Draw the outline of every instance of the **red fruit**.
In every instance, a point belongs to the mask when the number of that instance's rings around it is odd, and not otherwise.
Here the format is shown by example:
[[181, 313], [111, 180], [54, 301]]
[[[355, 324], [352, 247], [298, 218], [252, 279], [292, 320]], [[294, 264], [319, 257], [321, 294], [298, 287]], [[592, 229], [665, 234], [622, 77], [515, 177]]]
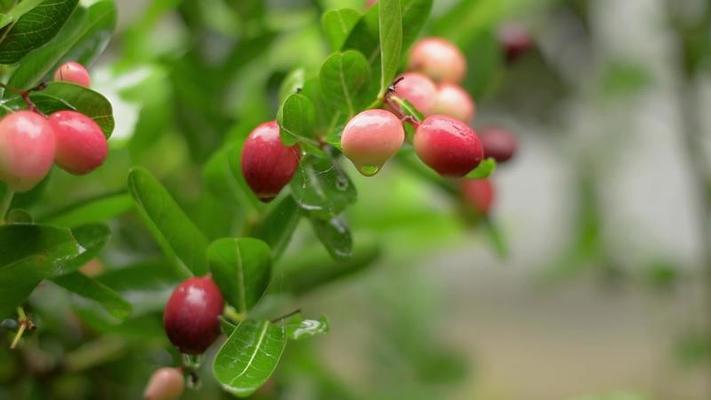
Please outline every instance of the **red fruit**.
[[261, 201], [267, 202], [276, 197], [283, 187], [290, 182], [297, 169], [301, 154], [298, 146], [287, 147], [280, 141], [279, 127], [276, 121], [270, 121], [260, 125], [251, 132], [244, 144], [241, 163], [243, 174], [249, 186]]
[[480, 137], [484, 150], [485, 157], [489, 157], [494, 158], [497, 162], [502, 163], [511, 159], [518, 149], [518, 142], [515, 136], [505, 129], [493, 127], [489, 127], [481, 130]]
[[396, 95], [408, 101], [419, 111], [424, 114], [430, 114], [437, 99], [437, 89], [434, 83], [426, 76], [422, 74], [409, 72], [404, 74], [395, 81], [397, 82], [394, 86]]
[[460, 188], [465, 203], [473, 209], [475, 213], [484, 215], [488, 214], [492, 206], [494, 198], [494, 189], [490, 179], [472, 180], [466, 179], [461, 181]]
[[474, 130], [464, 123], [454, 118], [443, 115], [434, 115], [426, 118], [417, 128], [414, 138], [414, 147], [418, 156], [423, 162], [443, 176], [461, 177], [473, 170], [481, 161], [483, 157], [483, 150], [479, 139]]
[[466, 59], [460, 50], [453, 43], [441, 38], [433, 37], [423, 39], [417, 42], [414, 46], [410, 54], [408, 66], [410, 70], [421, 72], [428, 76], [436, 82], [443, 82], [458, 83], [464, 78], [467, 66]]
[[51, 126], [45, 118], [35, 112], [27, 111], [18, 111], [9, 114], [0, 120], [0, 180], [4, 181], [14, 191], [23, 192], [31, 189], [45, 177], [51, 168], [55, 155], [55, 137]]
[[533, 41], [529, 33], [526, 28], [520, 25], [512, 23], [501, 25], [498, 32], [498, 39], [501, 47], [503, 48], [506, 61], [510, 65], [533, 47]]
[[435, 105], [432, 113], [448, 115], [456, 118], [466, 123], [470, 123], [475, 114], [475, 105], [473, 100], [469, 94], [458, 85], [445, 83], [440, 85], [437, 91], [437, 95]]
[[217, 286], [209, 276], [195, 277], [185, 280], [174, 290], [165, 307], [164, 316], [164, 327], [167, 335], [172, 343], [182, 352], [188, 354], [201, 354], [212, 344], [219, 335], [220, 331], [219, 317], [223, 310], [223, 298]]
[[102, 165], [108, 155], [108, 144], [103, 132], [96, 122], [83, 114], [73, 111], [58, 111], [49, 116], [48, 120], [54, 131], [56, 142], [55, 162], [63, 169], [75, 175], [82, 175], [90, 172]]
[[153, 373], [147, 385], [143, 395], [143, 400], [174, 400], [179, 398], [184, 391], [185, 384], [183, 374], [181, 369], [165, 367], [164, 368], [160, 368]]
[[54, 81], [62, 81], [71, 82], [84, 87], [89, 87], [91, 82], [88, 71], [79, 63], [71, 61], [63, 64], [54, 72]]
[[370, 176], [378, 172], [384, 163], [396, 153], [403, 144], [405, 136], [401, 121], [389, 111], [377, 109], [362, 111], [352, 118], [345, 127], [341, 139], [343, 152], [363, 175]]

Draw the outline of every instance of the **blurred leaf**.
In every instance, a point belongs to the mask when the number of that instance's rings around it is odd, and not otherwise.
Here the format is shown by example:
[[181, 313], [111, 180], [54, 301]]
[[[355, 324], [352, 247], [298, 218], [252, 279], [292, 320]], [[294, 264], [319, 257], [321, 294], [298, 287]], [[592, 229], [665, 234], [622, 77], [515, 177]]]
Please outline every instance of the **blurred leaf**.
[[130, 315], [132, 307], [117, 293], [108, 287], [90, 278], [79, 272], [74, 272], [53, 278], [52, 281], [67, 290], [84, 298], [97, 302], [114, 317], [120, 319], [125, 319]]
[[603, 68], [600, 85], [603, 94], [610, 97], [619, 96], [633, 95], [638, 93], [652, 83], [653, 78], [649, 70], [643, 65], [622, 61], [614, 61], [605, 65]]
[[[140, 215], [168, 258], [172, 260], [179, 274], [184, 277], [190, 275], [184, 266], [194, 275], [201, 276], [208, 272], [207, 252], [208, 242], [205, 236], [198, 229], [167, 191], [145, 168], [137, 167], [130, 171], [128, 179], [128, 186]], [[182, 261], [183, 265], [177, 262], [178, 259]]]
[[72, 227], [84, 224], [100, 222], [112, 219], [130, 210], [133, 206], [133, 202], [130, 195], [124, 192], [101, 195], [90, 199], [83, 199], [75, 203], [56, 211], [51, 212], [38, 218], [39, 221], [54, 225]]
[[492, 158], [487, 158], [482, 160], [477, 167], [466, 175], [466, 178], [471, 179], [485, 179], [489, 177], [496, 169], [496, 161]]
[[212, 242], [208, 249], [208, 255], [211, 271], [226, 301], [239, 312], [245, 314], [261, 299], [270, 281], [271, 273], [271, 255], [269, 246], [260, 240], [249, 238], [225, 238]]
[[410, 116], [414, 118], [418, 121], [422, 121], [424, 118], [424, 114], [418, 110], [414, 105], [407, 100], [396, 96], [392, 96], [392, 100], [397, 103], [404, 114]]
[[361, 14], [356, 10], [348, 8], [342, 8], [344, 9], [330, 10], [325, 12], [322, 17], [321, 21], [324, 32], [330, 44], [332, 49], [336, 50], [341, 48], [345, 40], [361, 16]]
[[180, 276], [175, 274], [174, 270], [166, 267], [165, 262], [162, 260], [140, 262], [129, 266], [106, 271], [96, 278], [97, 281], [119, 292], [140, 290], [155, 291], [175, 286], [180, 280]]
[[105, 224], [98, 223], [77, 226], [71, 230], [73, 236], [82, 249], [81, 253], [63, 263], [61, 274], [73, 272], [80, 268], [98, 256], [108, 242], [111, 236], [111, 232]]
[[286, 331], [284, 327], [273, 325], [268, 321], [257, 321], [247, 320], [241, 322], [218, 351], [213, 364], [213, 374], [224, 390], [239, 397], [246, 397], [252, 394], [267, 381], [276, 368], [287, 343]]
[[277, 119], [280, 127], [280, 136], [282, 141], [285, 145], [290, 146], [303, 141], [311, 139], [315, 136], [314, 128], [316, 111], [313, 104], [310, 99], [303, 95], [297, 93], [289, 96], [282, 104], [277, 115]]
[[323, 216], [328, 216], [338, 214], [355, 201], [357, 196], [356, 188], [349, 178], [333, 160], [326, 158], [319, 158], [308, 155], [303, 158], [295, 175], [290, 185], [294, 199], [304, 210]]
[[56, 35], [77, 5], [78, 0], [44, 0], [29, 11], [24, 13], [15, 23], [4, 28], [5, 30], [0, 38], [0, 64], [11, 64], [20, 60], [30, 51], [43, 45]]
[[351, 257], [353, 244], [350, 229], [345, 219], [342, 215], [323, 218], [315, 215], [310, 215], [310, 220], [317, 237], [325, 247], [334, 259], [345, 260]]
[[293, 94], [298, 93], [302, 90], [304, 86], [305, 76], [305, 72], [303, 68], [298, 68], [291, 71], [284, 79], [279, 90], [279, 100], [282, 104], [289, 96]]
[[490, 217], [483, 218], [483, 226], [488, 237], [494, 249], [499, 256], [499, 257], [504, 258], [508, 257], [509, 253], [509, 250], [507, 242], [501, 230], [496, 222]]
[[252, 236], [264, 240], [271, 248], [272, 256], [274, 260], [278, 259], [287, 247], [300, 220], [302, 215], [301, 210], [291, 194], [273, 205], [263, 219], [254, 230]]
[[342, 53], [335, 53], [328, 58], [324, 63], [319, 74], [320, 80], [320, 87], [324, 97], [328, 99], [335, 106], [334, 108], [345, 112], [346, 115], [352, 116], [363, 106], [364, 102], [361, 95], [367, 84], [370, 73], [370, 68], [368, 62], [362, 54], [356, 51], [350, 50]]
[[244, 138], [240, 138], [232, 142], [227, 144], [212, 155], [203, 168], [203, 176], [209, 191], [219, 198], [228, 201], [236, 201], [241, 207], [250, 206], [255, 209], [259, 209], [263, 206], [249, 188], [244, 178], [241, 168], [241, 156]]
[[19, 209], [11, 209], [8, 213], [5, 218], [7, 224], [33, 224], [33, 219], [31, 214], [25, 210]]
[[401, 0], [380, 0], [379, 25], [380, 50], [381, 54], [381, 67], [380, 96], [384, 95], [397, 73], [400, 65], [402, 49], [403, 33], [403, 26], [401, 4]]
[[317, 320], [309, 319], [305, 319], [301, 313], [299, 313], [285, 320], [286, 336], [287, 334], [288, 339], [296, 341], [326, 334], [329, 330], [329, 323], [326, 317], [322, 316]]

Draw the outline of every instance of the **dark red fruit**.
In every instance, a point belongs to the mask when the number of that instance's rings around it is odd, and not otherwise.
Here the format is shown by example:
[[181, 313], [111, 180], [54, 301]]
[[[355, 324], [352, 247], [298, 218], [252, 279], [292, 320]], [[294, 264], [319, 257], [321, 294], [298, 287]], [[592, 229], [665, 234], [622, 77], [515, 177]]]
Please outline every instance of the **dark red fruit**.
[[482, 215], [488, 214], [493, 204], [494, 198], [494, 189], [490, 180], [486, 179], [476, 180], [466, 179], [461, 181], [460, 188], [464, 202], [469, 207], [477, 214]]
[[164, 318], [164, 327], [167, 335], [172, 343], [182, 352], [188, 354], [201, 354], [213, 343], [220, 333], [219, 317], [222, 313], [224, 304], [221, 292], [210, 276], [196, 277], [185, 280], [174, 290], [165, 307]]
[[300, 158], [300, 150], [298, 146], [287, 147], [280, 141], [279, 127], [276, 121], [270, 121], [260, 125], [251, 132], [244, 144], [241, 163], [243, 174], [249, 186], [261, 201], [267, 202], [276, 197], [283, 187], [290, 182], [297, 169]]
[[414, 138], [414, 147], [418, 156], [423, 162], [443, 176], [462, 177], [475, 168], [483, 158], [483, 150], [479, 139], [474, 130], [464, 123], [452, 117], [441, 115], [433, 115], [426, 118], [417, 128]]
[[533, 41], [527, 29], [520, 25], [512, 23], [502, 25], [499, 29], [498, 36], [500, 44], [504, 52], [505, 59], [508, 64], [510, 64], [514, 62], [533, 47]]
[[485, 128], [480, 131], [480, 137], [484, 150], [485, 157], [489, 157], [494, 158], [497, 162], [502, 163], [509, 161], [515, 154], [518, 148], [518, 142], [515, 136], [506, 129], [494, 127], [488, 127], [490, 128]]

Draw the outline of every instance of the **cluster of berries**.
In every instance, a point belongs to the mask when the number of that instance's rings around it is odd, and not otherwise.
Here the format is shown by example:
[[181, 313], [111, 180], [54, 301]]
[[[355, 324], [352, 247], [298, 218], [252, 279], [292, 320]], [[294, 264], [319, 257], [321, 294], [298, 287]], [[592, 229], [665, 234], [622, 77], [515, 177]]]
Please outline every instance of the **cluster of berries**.
[[[68, 172], [77, 175], [87, 174], [101, 165], [107, 157], [108, 151], [107, 139], [101, 129], [94, 120], [79, 112], [67, 110], [58, 111], [48, 116], [44, 115], [33, 106], [26, 91], [23, 95], [31, 109], [11, 112], [0, 120], [0, 180], [4, 181], [12, 191], [21, 192], [30, 190], [46, 176], [54, 163]], [[54, 80], [69, 82], [86, 87], [90, 86], [90, 78], [86, 69], [78, 63], [68, 62], [59, 67], [54, 74]]]

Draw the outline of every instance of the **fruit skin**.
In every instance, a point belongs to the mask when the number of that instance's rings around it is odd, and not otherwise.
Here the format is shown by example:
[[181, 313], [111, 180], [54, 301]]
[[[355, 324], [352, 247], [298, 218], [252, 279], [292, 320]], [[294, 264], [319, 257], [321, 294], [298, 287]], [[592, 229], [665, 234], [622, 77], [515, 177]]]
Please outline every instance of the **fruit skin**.
[[477, 215], [487, 215], [491, 210], [494, 200], [494, 188], [490, 179], [480, 179], [476, 180], [470, 179], [465, 179], [460, 182], [460, 188], [465, 205], [471, 208]]
[[[390, 158], [397, 152], [404, 142], [405, 134], [401, 121], [391, 112], [379, 109], [371, 109], [359, 113], [350, 120], [344, 129], [341, 138], [341, 144], [344, 154], [349, 158], [363, 175], [372, 175]], [[378, 167], [375, 171], [371, 173], [363, 168], [367, 167]]]
[[503, 163], [508, 161], [516, 154], [518, 147], [518, 142], [516, 138], [512, 133], [505, 129], [496, 127], [488, 127], [480, 130], [480, 137], [484, 150], [485, 157], [489, 157], [493, 158], [499, 163]]
[[395, 81], [398, 82], [394, 85], [395, 93], [398, 97], [408, 100], [417, 110], [424, 114], [431, 114], [437, 98], [437, 88], [433, 82], [426, 76], [422, 74], [414, 72], [409, 72], [402, 75]]
[[96, 122], [83, 114], [73, 111], [59, 111], [49, 115], [48, 120], [54, 132], [56, 140], [56, 147], [55, 162], [63, 169], [75, 175], [84, 175], [94, 170], [103, 164], [108, 154], [108, 144], [103, 132]]
[[90, 87], [91, 82], [89, 74], [85, 67], [76, 62], [71, 61], [61, 65], [54, 73], [54, 81], [62, 81], [71, 82], [84, 87]]
[[267, 202], [275, 198], [284, 186], [289, 183], [296, 171], [300, 160], [301, 154], [298, 146], [287, 147], [280, 141], [279, 127], [276, 121], [272, 121], [261, 124], [248, 135], [243, 147], [241, 165], [244, 177], [251, 189], [261, 201]]
[[505, 59], [506, 63], [510, 65], [520, 58], [524, 54], [534, 47], [533, 41], [529, 33], [525, 27], [514, 23], [508, 23], [501, 26], [498, 31], [498, 40], [504, 52]]
[[5, 181], [13, 191], [22, 192], [30, 190], [46, 176], [51, 168], [55, 157], [55, 137], [52, 127], [44, 117], [32, 111], [19, 111], [8, 114], [0, 121], [0, 180]]
[[173, 400], [177, 399], [183, 394], [185, 386], [183, 374], [181, 370], [177, 368], [164, 367], [156, 370], [152, 375], [147, 385], [143, 395], [143, 400]]
[[483, 150], [479, 139], [474, 130], [464, 123], [452, 117], [441, 115], [433, 115], [426, 118], [418, 127], [414, 136], [414, 147], [418, 156], [423, 162], [443, 176], [462, 177], [475, 168], [483, 158]]
[[167, 335], [172, 343], [182, 352], [188, 354], [201, 354], [213, 343], [220, 333], [219, 317], [223, 311], [224, 301], [221, 292], [210, 276], [193, 277], [184, 281], [174, 290], [165, 306], [164, 317], [164, 327]]
[[431, 37], [420, 40], [416, 43], [410, 53], [408, 65], [410, 70], [423, 73], [436, 82], [442, 82], [459, 83], [465, 76], [467, 65], [466, 59], [460, 50], [452, 43], [444, 39], [436, 37]]
[[433, 114], [442, 114], [454, 117], [466, 123], [470, 123], [475, 115], [475, 103], [469, 94], [462, 88], [458, 85], [454, 84], [444, 83], [439, 86], [437, 90], [436, 101], [433, 110]]

